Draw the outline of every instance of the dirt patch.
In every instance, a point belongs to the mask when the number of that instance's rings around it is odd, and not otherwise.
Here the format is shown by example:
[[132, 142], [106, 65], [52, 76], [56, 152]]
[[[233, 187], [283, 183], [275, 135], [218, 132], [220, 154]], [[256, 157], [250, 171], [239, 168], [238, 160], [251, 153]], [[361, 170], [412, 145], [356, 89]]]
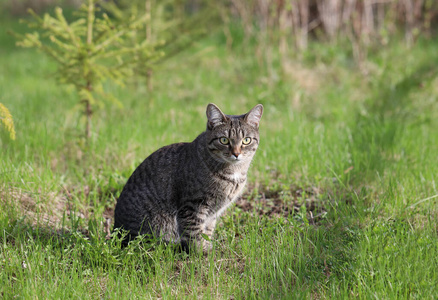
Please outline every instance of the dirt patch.
[[257, 215], [271, 218], [286, 217], [300, 213], [306, 213], [309, 223], [313, 224], [323, 217], [327, 212], [324, 206], [323, 192], [319, 188], [313, 187], [304, 188], [292, 187], [288, 190], [271, 190], [263, 188], [258, 193], [254, 194], [254, 190], [249, 189], [236, 203], [236, 206], [243, 211], [253, 213]]
[[33, 225], [42, 224], [55, 228], [59, 227], [60, 221], [62, 220], [64, 212], [68, 211], [66, 198], [53, 192], [44, 193], [40, 190], [36, 192], [31, 192], [16, 188], [2, 188], [0, 191], [0, 198], [2, 206], [8, 209], [8, 212], [11, 217], [14, 215], [25, 218], [26, 221]]
[[[19, 225], [31, 226], [45, 232], [50, 235], [61, 235], [67, 232], [75, 231], [79, 231], [88, 236], [88, 228], [89, 222], [94, 216], [93, 212], [87, 209], [79, 209], [74, 205], [73, 196], [70, 191], [65, 190], [61, 193], [51, 192], [43, 192], [40, 190], [33, 192], [17, 188], [0, 187], [0, 205], [5, 208], [5, 211], [11, 221], [17, 221]], [[98, 223], [109, 236], [113, 212], [107, 208], [103, 214], [103, 219], [99, 218]]]

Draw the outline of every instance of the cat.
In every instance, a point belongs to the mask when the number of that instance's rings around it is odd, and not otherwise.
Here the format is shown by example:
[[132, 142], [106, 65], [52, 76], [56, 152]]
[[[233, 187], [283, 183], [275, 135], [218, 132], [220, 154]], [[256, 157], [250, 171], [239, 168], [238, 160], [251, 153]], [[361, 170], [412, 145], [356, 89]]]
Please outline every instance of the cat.
[[166, 242], [179, 244], [187, 252], [194, 248], [207, 252], [211, 249], [211, 240], [218, 218], [241, 194], [247, 180], [247, 172], [259, 144], [259, 123], [263, 113], [263, 107], [260, 103], [244, 115], [226, 115], [214, 104], [208, 104], [206, 111], [207, 119], [207, 128], [193, 142], [172, 144], [161, 148], [145, 159], [137, 168], [128, 180], [117, 201], [114, 214], [115, 218], [114, 227], [129, 231], [126, 242], [136, 236], [147, 234], [153, 237], [158, 237]]

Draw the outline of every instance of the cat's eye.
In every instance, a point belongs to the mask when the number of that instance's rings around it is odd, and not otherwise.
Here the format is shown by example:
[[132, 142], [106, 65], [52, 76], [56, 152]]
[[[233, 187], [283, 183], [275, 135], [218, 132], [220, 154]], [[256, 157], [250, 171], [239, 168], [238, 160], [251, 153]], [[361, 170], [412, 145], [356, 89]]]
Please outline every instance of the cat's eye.
[[247, 145], [251, 143], [252, 139], [249, 137], [247, 137], [243, 139], [242, 142], [244, 145]]
[[229, 143], [229, 139], [225, 137], [221, 137], [219, 140], [221, 144], [226, 145], [230, 144]]

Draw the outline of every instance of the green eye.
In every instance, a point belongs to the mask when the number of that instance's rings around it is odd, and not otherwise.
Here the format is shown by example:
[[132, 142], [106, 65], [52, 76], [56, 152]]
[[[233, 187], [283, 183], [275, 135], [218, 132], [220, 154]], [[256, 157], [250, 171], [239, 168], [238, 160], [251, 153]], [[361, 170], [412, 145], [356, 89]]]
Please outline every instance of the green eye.
[[230, 144], [229, 143], [229, 139], [225, 137], [221, 137], [219, 140], [221, 144], [226, 145]]
[[247, 137], [243, 139], [242, 142], [244, 145], [247, 145], [251, 143], [252, 139], [249, 137]]

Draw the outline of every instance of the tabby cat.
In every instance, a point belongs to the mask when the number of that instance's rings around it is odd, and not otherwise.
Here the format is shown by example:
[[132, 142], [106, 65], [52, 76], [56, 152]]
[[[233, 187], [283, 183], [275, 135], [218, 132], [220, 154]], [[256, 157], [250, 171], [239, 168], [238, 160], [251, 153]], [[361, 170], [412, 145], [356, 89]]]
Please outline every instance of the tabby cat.
[[246, 183], [248, 169], [259, 144], [259, 124], [264, 108], [260, 103], [244, 115], [225, 115], [215, 104], [208, 104], [206, 111], [208, 121], [206, 130], [190, 143], [179, 143], [166, 146], [153, 153], [140, 164], [128, 180], [116, 204], [114, 228], [121, 228], [129, 231], [128, 238], [130, 239], [138, 235], [148, 234], [173, 243], [181, 243], [182, 248], [187, 251], [193, 247], [207, 252], [211, 247], [210, 241], [218, 218], [229, 205], [239, 197]]

